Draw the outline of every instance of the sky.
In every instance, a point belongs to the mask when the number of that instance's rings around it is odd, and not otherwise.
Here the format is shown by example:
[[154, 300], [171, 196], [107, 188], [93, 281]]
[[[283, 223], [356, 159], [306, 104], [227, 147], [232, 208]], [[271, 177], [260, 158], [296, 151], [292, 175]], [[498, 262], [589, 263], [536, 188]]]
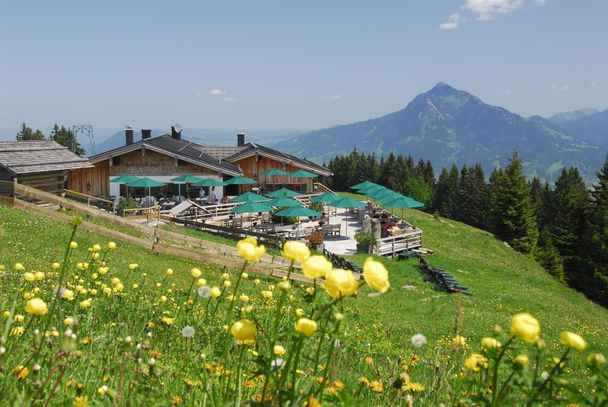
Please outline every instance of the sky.
[[608, 109], [608, 55], [606, 51], [608, 0], [296, 0], [138, 1], [28, 1], [0, 0], [0, 128], [9, 130], [24, 122], [44, 130], [54, 124], [91, 124], [96, 128], [121, 128], [128, 123], [138, 128], [168, 129], [173, 122], [188, 128], [251, 130], [298, 130], [315, 129], [377, 117], [404, 108], [418, 94], [426, 91], [442, 80], [454, 87], [471, 92], [489, 104], [498, 105], [525, 116], [542, 115], [588, 107]]

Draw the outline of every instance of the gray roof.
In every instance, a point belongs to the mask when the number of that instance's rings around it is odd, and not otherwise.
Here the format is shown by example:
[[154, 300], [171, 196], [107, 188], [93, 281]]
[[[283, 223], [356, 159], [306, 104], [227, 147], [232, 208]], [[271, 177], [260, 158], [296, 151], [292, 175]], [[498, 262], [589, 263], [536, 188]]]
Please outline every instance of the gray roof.
[[188, 141], [175, 139], [169, 135], [164, 135], [156, 137], [141, 140], [130, 145], [127, 145], [98, 154], [89, 158], [91, 162], [95, 163], [117, 156], [125, 154], [143, 147], [164, 154], [169, 155], [190, 163], [219, 171], [224, 174], [235, 176], [242, 175], [242, 172], [239, 167], [231, 162], [215, 157], [205, 152], [205, 148], [198, 144]]
[[254, 143], [247, 143], [243, 149], [236, 153], [226, 158], [228, 161], [234, 162], [248, 157], [257, 154], [268, 157], [287, 164], [291, 164], [295, 166], [323, 176], [328, 176], [332, 175], [331, 171], [325, 167], [310, 161], [267, 147]]
[[0, 166], [6, 169], [15, 175], [33, 173], [67, 170], [72, 170], [84, 168], [94, 168], [88, 159], [79, 156], [71, 152], [68, 148], [50, 140], [41, 140], [39, 141], [0, 141]]

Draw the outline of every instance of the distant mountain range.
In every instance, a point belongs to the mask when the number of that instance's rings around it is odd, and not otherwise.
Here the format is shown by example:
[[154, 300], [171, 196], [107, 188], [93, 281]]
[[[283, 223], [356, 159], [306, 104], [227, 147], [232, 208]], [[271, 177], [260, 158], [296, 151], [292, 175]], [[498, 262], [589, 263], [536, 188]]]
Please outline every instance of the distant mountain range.
[[355, 148], [359, 151], [385, 156], [391, 152], [412, 155], [415, 159], [422, 158], [431, 160], [436, 168], [448, 167], [453, 163], [459, 165], [479, 162], [489, 171], [497, 166], [505, 166], [513, 149], [517, 149], [525, 164], [525, 173], [551, 180], [556, 177], [563, 166], [577, 165], [588, 179], [592, 179], [602, 164], [608, 149], [608, 110], [602, 112], [592, 109], [557, 114], [548, 119], [537, 116], [525, 118], [500, 107], [488, 105], [472, 94], [454, 88], [442, 82], [428, 91], [417, 96], [403, 109], [379, 118], [315, 131], [274, 143], [273, 147], [319, 162], [327, 162], [335, 155], [348, 153]]

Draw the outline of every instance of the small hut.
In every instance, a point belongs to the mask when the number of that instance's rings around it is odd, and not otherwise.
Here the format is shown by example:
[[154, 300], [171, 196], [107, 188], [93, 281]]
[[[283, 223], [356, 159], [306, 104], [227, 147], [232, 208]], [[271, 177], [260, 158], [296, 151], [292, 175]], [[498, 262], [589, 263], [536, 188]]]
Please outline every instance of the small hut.
[[68, 171], [73, 170], [93, 167], [89, 160], [72, 153], [68, 148], [50, 140], [42, 140], [38, 141], [0, 141], [0, 181], [11, 181], [16, 179], [20, 184], [28, 185], [42, 190], [56, 194], [62, 193], [68, 176]]

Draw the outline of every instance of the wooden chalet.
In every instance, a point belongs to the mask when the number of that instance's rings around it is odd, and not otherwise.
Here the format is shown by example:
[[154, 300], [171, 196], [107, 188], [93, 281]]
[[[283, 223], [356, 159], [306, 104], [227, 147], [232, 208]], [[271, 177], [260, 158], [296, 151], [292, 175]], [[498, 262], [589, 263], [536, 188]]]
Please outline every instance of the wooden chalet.
[[[263, 171], [275, 168], [291, 173], [299, 170], [303, 170], [321, 176], [328, 176], [332, 175], [331, 171], [324, 167], [313, 162], [267, 147], [252, 142], [246, 143], [244, 134], [238, 134], [236, 151], [232, 154], [225, 157], [225, 159], [239, 166], [245, 177], [251, 178], [257, 180], [259, 184], [268, 189], [278, 189], [281, 187], [286, 187], [304, 193], [310, 193], [314, 191], [315, 178], [303, 178], [287, 176], [266, 176], [262, 174]], [[206, 147], [210, 153], [219, 147]]]
[[[152, 138], [150, 130], [142, 130], [142, 139], [137, 142], [133, 142], [133, 129], [127, 128], [125, 132], [125, 145], [96, 155], [89, 158], [94, 168], [79, 171], [71, 172], [68, 181], [69, 189], [86, 194], [105, 197], [120, 197], [120, 184], [110, 183], [112, 179], [126, 173], [141, 177], [147, 177], [167, 184], [164, 193], [175, 193], [178, 189], [177, 185], [171, 185], [171, 179], [187, 173], [204, 178], [213, 178], [221, 181], [227, 177], [243, 175], [238, 166], [228, 161], [216, 158], [204, 152], [201, 145], [181, 139], [181, 132], [172, 131], [172, 135], [164, 135]], [[222, 189], [218, 188], [213, 192], [218, 200], [222, 198]]]
[[94, 167], [88, 160], [73, 153], [67, 148], [51, 140], [41, 140], [39, 141], [0, 141], [0, 181], [9, 181], [16, 180], [21, 184], [27, 185], [59, 195], [63, 190], [70, 171], [86, 171]]

